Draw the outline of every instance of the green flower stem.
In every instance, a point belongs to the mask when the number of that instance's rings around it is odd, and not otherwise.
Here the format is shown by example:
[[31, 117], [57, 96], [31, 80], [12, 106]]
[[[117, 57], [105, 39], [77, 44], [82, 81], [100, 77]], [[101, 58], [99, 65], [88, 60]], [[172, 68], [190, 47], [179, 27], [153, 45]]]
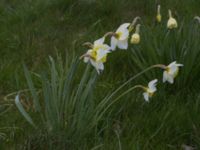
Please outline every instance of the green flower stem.
[[172, 16], [171, 10], [168, 10], [169, 18], [173, 17]]
[[[127, 81], [124, 83], [113, 92], [110, 95], [110, 96], [104, 98], [101, 103], [97, 106], [97, 116], [95, 116], [99, 119], [97, 121], [101, 118], [106, 111], [113, 103], [113, 102], [110, 104], [109, 105], [106, 103], [112, 98], [124, 87], [129, 83], [138, 77], [150, 70], [154, 68], [157, 68], [166, 69], [166, 66], [161, 64], [156, 64], [158, 65], [154, 65], [147, 68], [141, 72], [132, 77]], [[123, 96], [137, 87], [138, 89], [138, 86], [134, 86], [134, 87], [125, 92], [118, 97], [117, 99], [121, 98]], [[102, 112], [103, 107], [104, 109], [106, 105], [108, 105], [106, 108], [106, 110], [105, 108]], [[101, 113], [100, 115], [98, 114]]]
[[136, 32], [135, 33], [139, 34], [140, 30], [140, 26], [142, 25], [138, 24], [137, 24], [136, 28]]
[[160, 14], [160, 5], [158, 5], [157, 10], [157, 14], [161, 15]]
[[137, 16], [137, 18], [136, 16], [129, 27], [129, 32], [131, 32], [134, 28], [138, 20], [141, 19], [141, 18]]
[[104, 110], [104, 111], [108, 110], [109, 107], [115, 103], [121, 98], [127, 94], [135, 89], [139, 88], [144, 89], [145, 89], [145, 87], [141, 85], [137, 85], [129, 89], [123, 93], [115, 99], [109, 104], [107, 106]]

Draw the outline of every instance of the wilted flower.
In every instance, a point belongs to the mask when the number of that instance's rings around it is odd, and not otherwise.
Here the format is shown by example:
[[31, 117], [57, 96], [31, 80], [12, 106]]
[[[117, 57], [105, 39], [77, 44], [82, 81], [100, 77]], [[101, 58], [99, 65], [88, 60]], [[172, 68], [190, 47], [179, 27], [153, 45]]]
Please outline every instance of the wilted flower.
[[155, 79], [153, 80], [148, 83], [148, 87], [145, 87], [143, 88], [145, 91], [143, 94], [145, 101], [147, 101], [148, 103], [149, 99], [150, 98], [151, 98], [157, 90], [156, 86], [158, 81], [159, 80]]
[[140, 25], [139, 23], [136, 27], [136, 32], [132, 35], [131, 39], [131, 43], [134, 44], [138, 44], [140, 41], [140, 37], [139, 33], [140, 29]]
[[158, 5], [157, 10], [157, 14], [156, 19], [158, 23], [160, 23], [162, 19], [162, 17], [160, 11], [160, 5]]
[[178, 74], [179, 70], [180, 69], [178, 68], [183, 66], [183, 64], [177, 64], [175, 60], [174, 62], [171, 63], [167, 66], [166, 67], [164, 72], [163, 73], [163, 82], [169, 81], [168, 82], [172, 84], [173, 84], [174, 80], [174, 79]]
[[101, 38], [95, 41], [94, 44], [87, 44], [90, 48], [87, 52], [87, 53], [83, 55], [84, 59], [84, 62], [87, 63], [89, 62], [94, 66], [98, 73], [104, 69], [104, 64], [102, 63], [105, 63], [107, 59], [107, 55], [110, 51], [110, 47], [106, 44], [104, 44], [105, 38], [104, 36], [103, 38]]
[[113, 35], [111, 38], [111, 49], [114, 50], [116, 49], [117, 46], [119, 49], [126, 49], [128, 48], [128, 44], [129, 32], [128, 28], [130, 25], [130, 23], [125, 23], [121, 25], [120, 26], [117, 30]]
[[178, 24], [175, 18], [172, 17], [172, 14], [170, 9], [169, 11], [169, 19], [167, 23], [167, 28], [170, 29], [177, 28], [178, 26]]

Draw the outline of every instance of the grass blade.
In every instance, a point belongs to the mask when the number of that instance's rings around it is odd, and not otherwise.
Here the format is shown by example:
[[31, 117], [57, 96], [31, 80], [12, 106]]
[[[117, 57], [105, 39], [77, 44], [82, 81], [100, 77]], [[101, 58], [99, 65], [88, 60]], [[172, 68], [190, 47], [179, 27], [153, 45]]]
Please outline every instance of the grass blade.
[[36, 90], [34, 86], [29, 72], [26, 66], [24, 65], [23, 64], [25, 76], [30, 90], [33, 98], [34, 106], [37, 112], [38, 110], [40, 112], [41, 111], [41, 107], [40, 106], [39, 101]]
[[20, 101], [19, 94], [15, 97], [15, 103], [18, 109], [25, 118], [32, 126], [36, 128], [36, 126], [30, 116], [25, 110], [23, 106]]

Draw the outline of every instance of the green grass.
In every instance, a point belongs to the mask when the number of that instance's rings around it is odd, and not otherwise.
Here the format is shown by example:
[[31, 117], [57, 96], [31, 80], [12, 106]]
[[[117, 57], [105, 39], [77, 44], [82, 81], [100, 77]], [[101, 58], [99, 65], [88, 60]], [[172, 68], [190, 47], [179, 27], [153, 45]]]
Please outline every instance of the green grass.
[[[179, 0], [157, 1], [135, 0], [39, 0], [32, 1], [14, 0], [3, 0], [0, 4], [0, 101], [0, 149], [103, 149], [144, 150], [149, 149], [156, 150], [181, 149], [182, 144], [193, 146], [200, 150], [200, 130], [199, 87], [200, 64], [199, 60], [200, 52], [200, 24], [193, 20], [194, 16], [200, 15], [200, 0]], [[77, 59], [77, 68], [74, 72], [69, 68], [75, 64], [70, 61], [88, 50], [81, 45], [88, 41], [92, 42], [109, 31], [115, 31], [118, 26], [125, 22], [130, 22], [137, 16], [141, 16], [141, 44], [136, 46], [131, 45], [127, 51], [117, 51], [109, 55], [104, 72], [94, 81], [96, 75], [92, 67], [84, 75], [87, 65]], [[105, 98], [130, 78], [150, 66], [159, 63], [167, 64], [174, 60], [184, 64], [174, 85], [158, 83], [159, 90], [149, 103], [145, 103], [140, 90], [132, 91], [114, 103], [102, 114], [106, 107], [114, 101], [121, 94], [136, 84], [146, 85], [149, 80], [156, 78], [161, 79], [163, 72], [159, 69], [154, 69], [137, 78], [128, 84], [115, 95], [109, 99]], [[29, 88], [33, 92], [21, 93], [21, 97], [24, 98], [24, 110], [36, 125], [36, 129], [26, 120], [16, 107], [13, 95], [11, 101], [3, 101], [6, 94]], [[179, 23], [179, 28], [171, 32], [167, 31], [166, 24], [168, 18], [167, 11], [170, 7]], [[163, 20], [161, 25], [155, 24], [156, 5], [160, 1]], [[62, 55], [62, 60], [57, 58], [57, 54]], [[24, 73], [23, 63], [27, 68]], [[69, 79], [72, 74], [73, 82]], [[64, 109], [60, 107], [65, 103]], [[49, 56], [53, 57], [50, 62]], [[34, 87], [30, 84], [32, 80]], [[11, 103], [11, 108], [7, 109]]]

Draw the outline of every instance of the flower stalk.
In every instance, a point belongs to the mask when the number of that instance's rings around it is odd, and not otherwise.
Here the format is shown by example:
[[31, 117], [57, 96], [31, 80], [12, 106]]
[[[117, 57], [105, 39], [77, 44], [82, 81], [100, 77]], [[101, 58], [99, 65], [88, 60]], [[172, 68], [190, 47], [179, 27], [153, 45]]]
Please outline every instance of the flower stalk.
[[[118, 97], [112, 102], [109, 105], [107, 104], [111, 98], [113, 98], [118, 92], [132, 81], [143, 74], [155, 68], [167, 69], [166, 68], [166, 66], [162, 64], [155, 64], [157, 65], [153, 65], [147, 68], [139, 73], [135, 75], [125, 82], [114, 91], [108, 96], [105, 97], [102, 101], [97, 107], [96, 109], [97, 111], [96, 117], [98, 121], [99, 120], [109, 108], [110, 106], [116, 102], [116, 100], [117, 98], [117, 100], [131, 91], [137, 88], [143, 88], [141, 89], [146, 90], [146, 87], [145, 87], [141, 85], [137, 85], [131, 88], [127, 91], [123, 93]], [[106, 108], [104, 107], [107, 106]], [[98, 114], [101, 113], [100, 115]]]
[[131, 32], [134, 28], [137, 22], [137, 21], [141, 19], [139, 16], [135, 17], [134, 19], [129, 27], [129, 32]]

